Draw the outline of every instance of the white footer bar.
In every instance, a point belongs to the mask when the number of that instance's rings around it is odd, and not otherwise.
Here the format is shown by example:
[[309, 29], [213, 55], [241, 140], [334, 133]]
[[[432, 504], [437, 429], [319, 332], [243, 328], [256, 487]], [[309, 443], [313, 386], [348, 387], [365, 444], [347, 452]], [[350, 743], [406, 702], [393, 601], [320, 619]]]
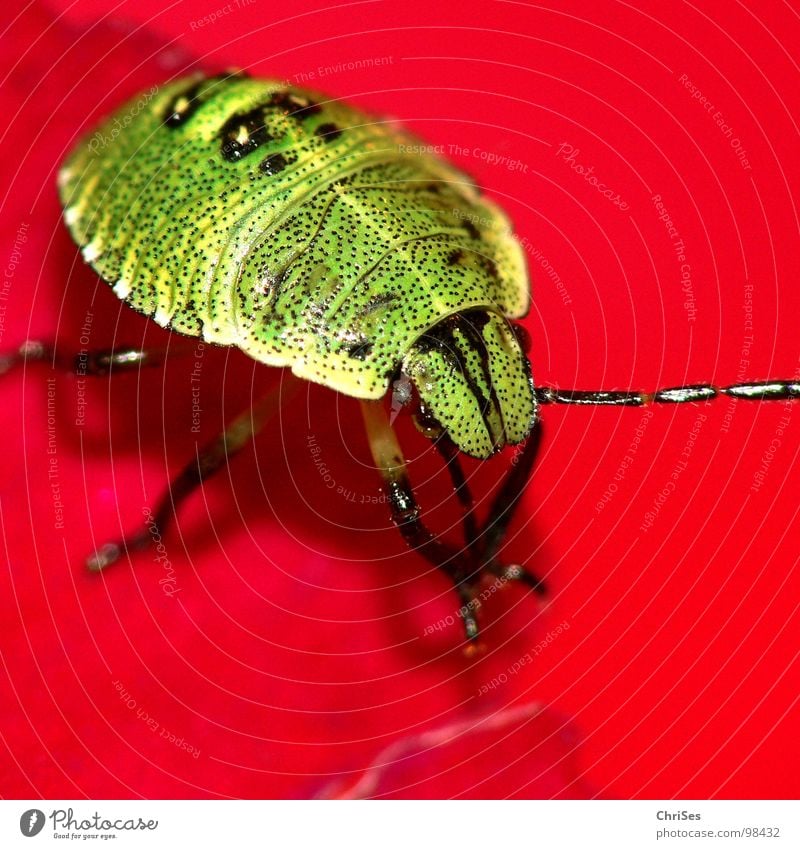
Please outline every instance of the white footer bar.
[[0, 847], [79, 844], [159, 848], [219, 846], [229, 849], [244, 847], [278, 847], [284, 849], [444, 849], [455, 846], [465, 849], [534, 849], [556, 847], [612, 847], [616, 849], [690, 846], [747, 847], [800, 847], [800, 804], [793, 801], [386, 801], [58, 801], [0, 801]]

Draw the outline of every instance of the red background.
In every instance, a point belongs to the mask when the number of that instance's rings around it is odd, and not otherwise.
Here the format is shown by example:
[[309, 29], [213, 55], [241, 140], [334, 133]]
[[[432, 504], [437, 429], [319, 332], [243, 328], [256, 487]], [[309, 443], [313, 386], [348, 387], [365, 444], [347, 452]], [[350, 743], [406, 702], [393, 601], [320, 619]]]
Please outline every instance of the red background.
[[[75, 426], [81, 388], [74, 377], [34, 366], [2, 377], [0, 765], [0, 794], [12, 797], [300, 797], [346, 793], [372, 763], [386, 763], [357, 792], [401, 796], [797, 797], [798, 552], [800, 412], [777, 403], [656, 408], [620, 481], [615, 479], [643, 418], [640, 410], [546, 408], [542, 457], [509, 541], [508, 554], [546, 577], [551, 592], [544, 606], [512, 586], [484, 605], [485, 652], [471, 661], [462, 656], [459, 624], [429, 631], [458, 606], [446, 580], [405, 549], [379, 504], [360, 505], [326, 487], [307, 445], [313, 434], [333, 481], [358, 501], [378, 492], [356, 403], [309, 386], [221, 476], [194, 497], [165, 541], [178, 592], [168, 598], [159, 582], [165, 572], [148, 551], [96, 578], [79, 565], [91, 546], [137, 524], [168, 478], [195, 454], [189, 360], [85, 386], [86, 425]], [[76, 135], [135, 92], [186, 70], [193, 54], [207, 67], [233, 66], [285, 79], [315, 71], [310, 85], [401, 121], [431, 142], [469, 149], [451, 157], [507, 208], [529, 249], [535, 304], [527, 321], [537, 384], [621, 389], [794, 376], [798, 370], [798, 14], [784, 3], [694, 4], [562, 2], [545, 8], [510, 2], [235, 4], [215, 23], [196, 23], [225, 3], [79, 2], [4, 9], [0, 258], [7, 270], [0, 348], [53, 334], [77, 350], [89, 309], [91, 345], [163, 343], [168, 334], [129, 311], [83, 266], [59, 219], [54, 173]], [[224, 350], [207, 350], [203, 359], [201, 441], [207, 440], [262, 387], [277, 386], [281, 375]], [[426, 440], [402, 427], [413, 476], [438, 528], [452, 521], [452, 495]], [[670, 234], [656, 212], [653, 195], [660, 195], [685, 243], [696, 313], [691, 321]], [[556, 154], [563, 142], [628, 204], [625, 211], [605, 198]], [[508, 459], [468, 466], [478, 493], [490, 493]], [[649, 529], [641, 526], [689, 445], [687, 462]], [[513, 675], [508, 671], [550, 633], [549, 644]], [[60, 530], [50, 472], [52, 459], [65, 515]], [[679, 80], [684, 74], [714, 106], [708, 112]], [[481, 150], [520, 162], [516, 170], [488, 163]], [[739, 139], [750, 169], [745, 169], [719, 120]], [[337, 69], [337, 64], [377, 58], [380, 66]], [[752, 335], [744, 312], [748, 284], [752, 284]], [[539, 258], [563, 280], [567, 304]], [[22, 224], [28, 236], [16, 257], [13, 243]]]

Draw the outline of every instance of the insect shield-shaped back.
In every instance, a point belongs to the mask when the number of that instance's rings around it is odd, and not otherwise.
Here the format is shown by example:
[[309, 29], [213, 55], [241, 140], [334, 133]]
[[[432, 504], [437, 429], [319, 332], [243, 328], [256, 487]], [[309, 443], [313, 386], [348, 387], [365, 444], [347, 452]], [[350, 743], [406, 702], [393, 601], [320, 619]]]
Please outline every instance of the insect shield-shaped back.
[[236, 346], [263, 363], [290, 367], [294, 373], [360, 399], [380, 399], [402, 367], [415, 382], [423, 404], [465, 452], [484, 458], [504, 442], [524, 439], [536, 414], [527, 364], [504, 318], [524, 315], [529, 299], [524, 259], [503, 212], [481, 196], [467, 176], [433, 155], [415, 139], [355, 109], [307, 91], [238, 74], [186, 77], [125, 105], [72, 151], [59, 176], [67, 223], [86, 260], [129, 305], [166, 327], [213, 343]]

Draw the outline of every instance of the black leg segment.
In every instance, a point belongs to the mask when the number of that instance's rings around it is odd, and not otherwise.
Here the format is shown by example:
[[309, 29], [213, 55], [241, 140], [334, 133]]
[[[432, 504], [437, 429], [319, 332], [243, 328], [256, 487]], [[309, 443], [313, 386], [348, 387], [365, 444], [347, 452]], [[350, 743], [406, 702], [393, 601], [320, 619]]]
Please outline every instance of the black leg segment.
[[473, 643], [478, 639], [479, 631], [475, 612], [476, 604], [473, 582], [478, 578], [479, 569], [471, 558], [468, 549], [458, 551], [435, 536], [420, 519], [421, 512], [408, 479], [404, 458], [395, 434], [391, 426], [381, 401], [362, 401], [361, 406], [372, 455], [379, 472], [383, 478], [389, 500], [392, 519], [407, 543], [433, 565], [445, 572], [454, 583], [462, 604], [459, 612], [462, 618], [467, 639]]
[[85, 563], [90, 571], [100, 571], [118, 560], [127, 553], [137, 551], [147, 547], [153, 539], [153, 527], [161, 535], [175, 519], [178, 507], [207, 479], [226, 466], [230, 459], [243, 448], [262, 427], [276, 406], [276, 397], [272, 394], [238, 417], [217, 437], [205, 446], [192, 461], [188, 463], [169, 485], [166, 492], [159, 501], [148, 524], [120, 540], [103, 544]]
[[50, 363], [52, 367], [67, 372], [72, 372], [80, 376], [103, 376], [123, 371], [133, 371], [146, 367], [162, 366], [168, 356], [178, 356], [190, 353], [190, 348], [183, 346], [161, 347], [144, 350], [132, 347], [124, 347], [86, 351], [69, 351], [53, 342], [29, 340], [21, 345], [15, 350], [0, 354], [0, 375], [5, 373], [26, 363]]
[[504, 566], [497, 562], [497, 556], [507, 534], [508, 528], [518, 508], [532, 473], [541, 442], [541, 422], [537, 421], [526, 441], [514, 456], [511, 467], [492, 504], [486, 521], [482, 530], [482, 555], [489, 571], [507, 580], [517, 580], [525, 583], [540, 594], [544, 594], [545, 586], [541, 580], [518, 565]]

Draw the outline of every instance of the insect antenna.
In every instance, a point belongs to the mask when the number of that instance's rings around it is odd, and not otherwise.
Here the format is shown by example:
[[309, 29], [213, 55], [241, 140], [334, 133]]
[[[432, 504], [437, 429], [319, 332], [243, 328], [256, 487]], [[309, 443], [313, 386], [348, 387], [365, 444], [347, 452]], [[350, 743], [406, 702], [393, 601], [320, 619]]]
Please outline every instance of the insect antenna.
[[721, 396], [759, 401], [768, 400], [785, 400], [800, 398], [800, 382], [796, 381], [774, 380], [749, 383], [742, 383], [721, 387], [710, 384], [696, 384], [679, 387], [661, 389], [652, 393], [629, 391], [601, 391], [565, 390], [549, 387], [535, 387], [536, 400], [541, 404], [605, 405], [610, 406], [643, 406], [653, 403], [683, 403], [705, 401]]

